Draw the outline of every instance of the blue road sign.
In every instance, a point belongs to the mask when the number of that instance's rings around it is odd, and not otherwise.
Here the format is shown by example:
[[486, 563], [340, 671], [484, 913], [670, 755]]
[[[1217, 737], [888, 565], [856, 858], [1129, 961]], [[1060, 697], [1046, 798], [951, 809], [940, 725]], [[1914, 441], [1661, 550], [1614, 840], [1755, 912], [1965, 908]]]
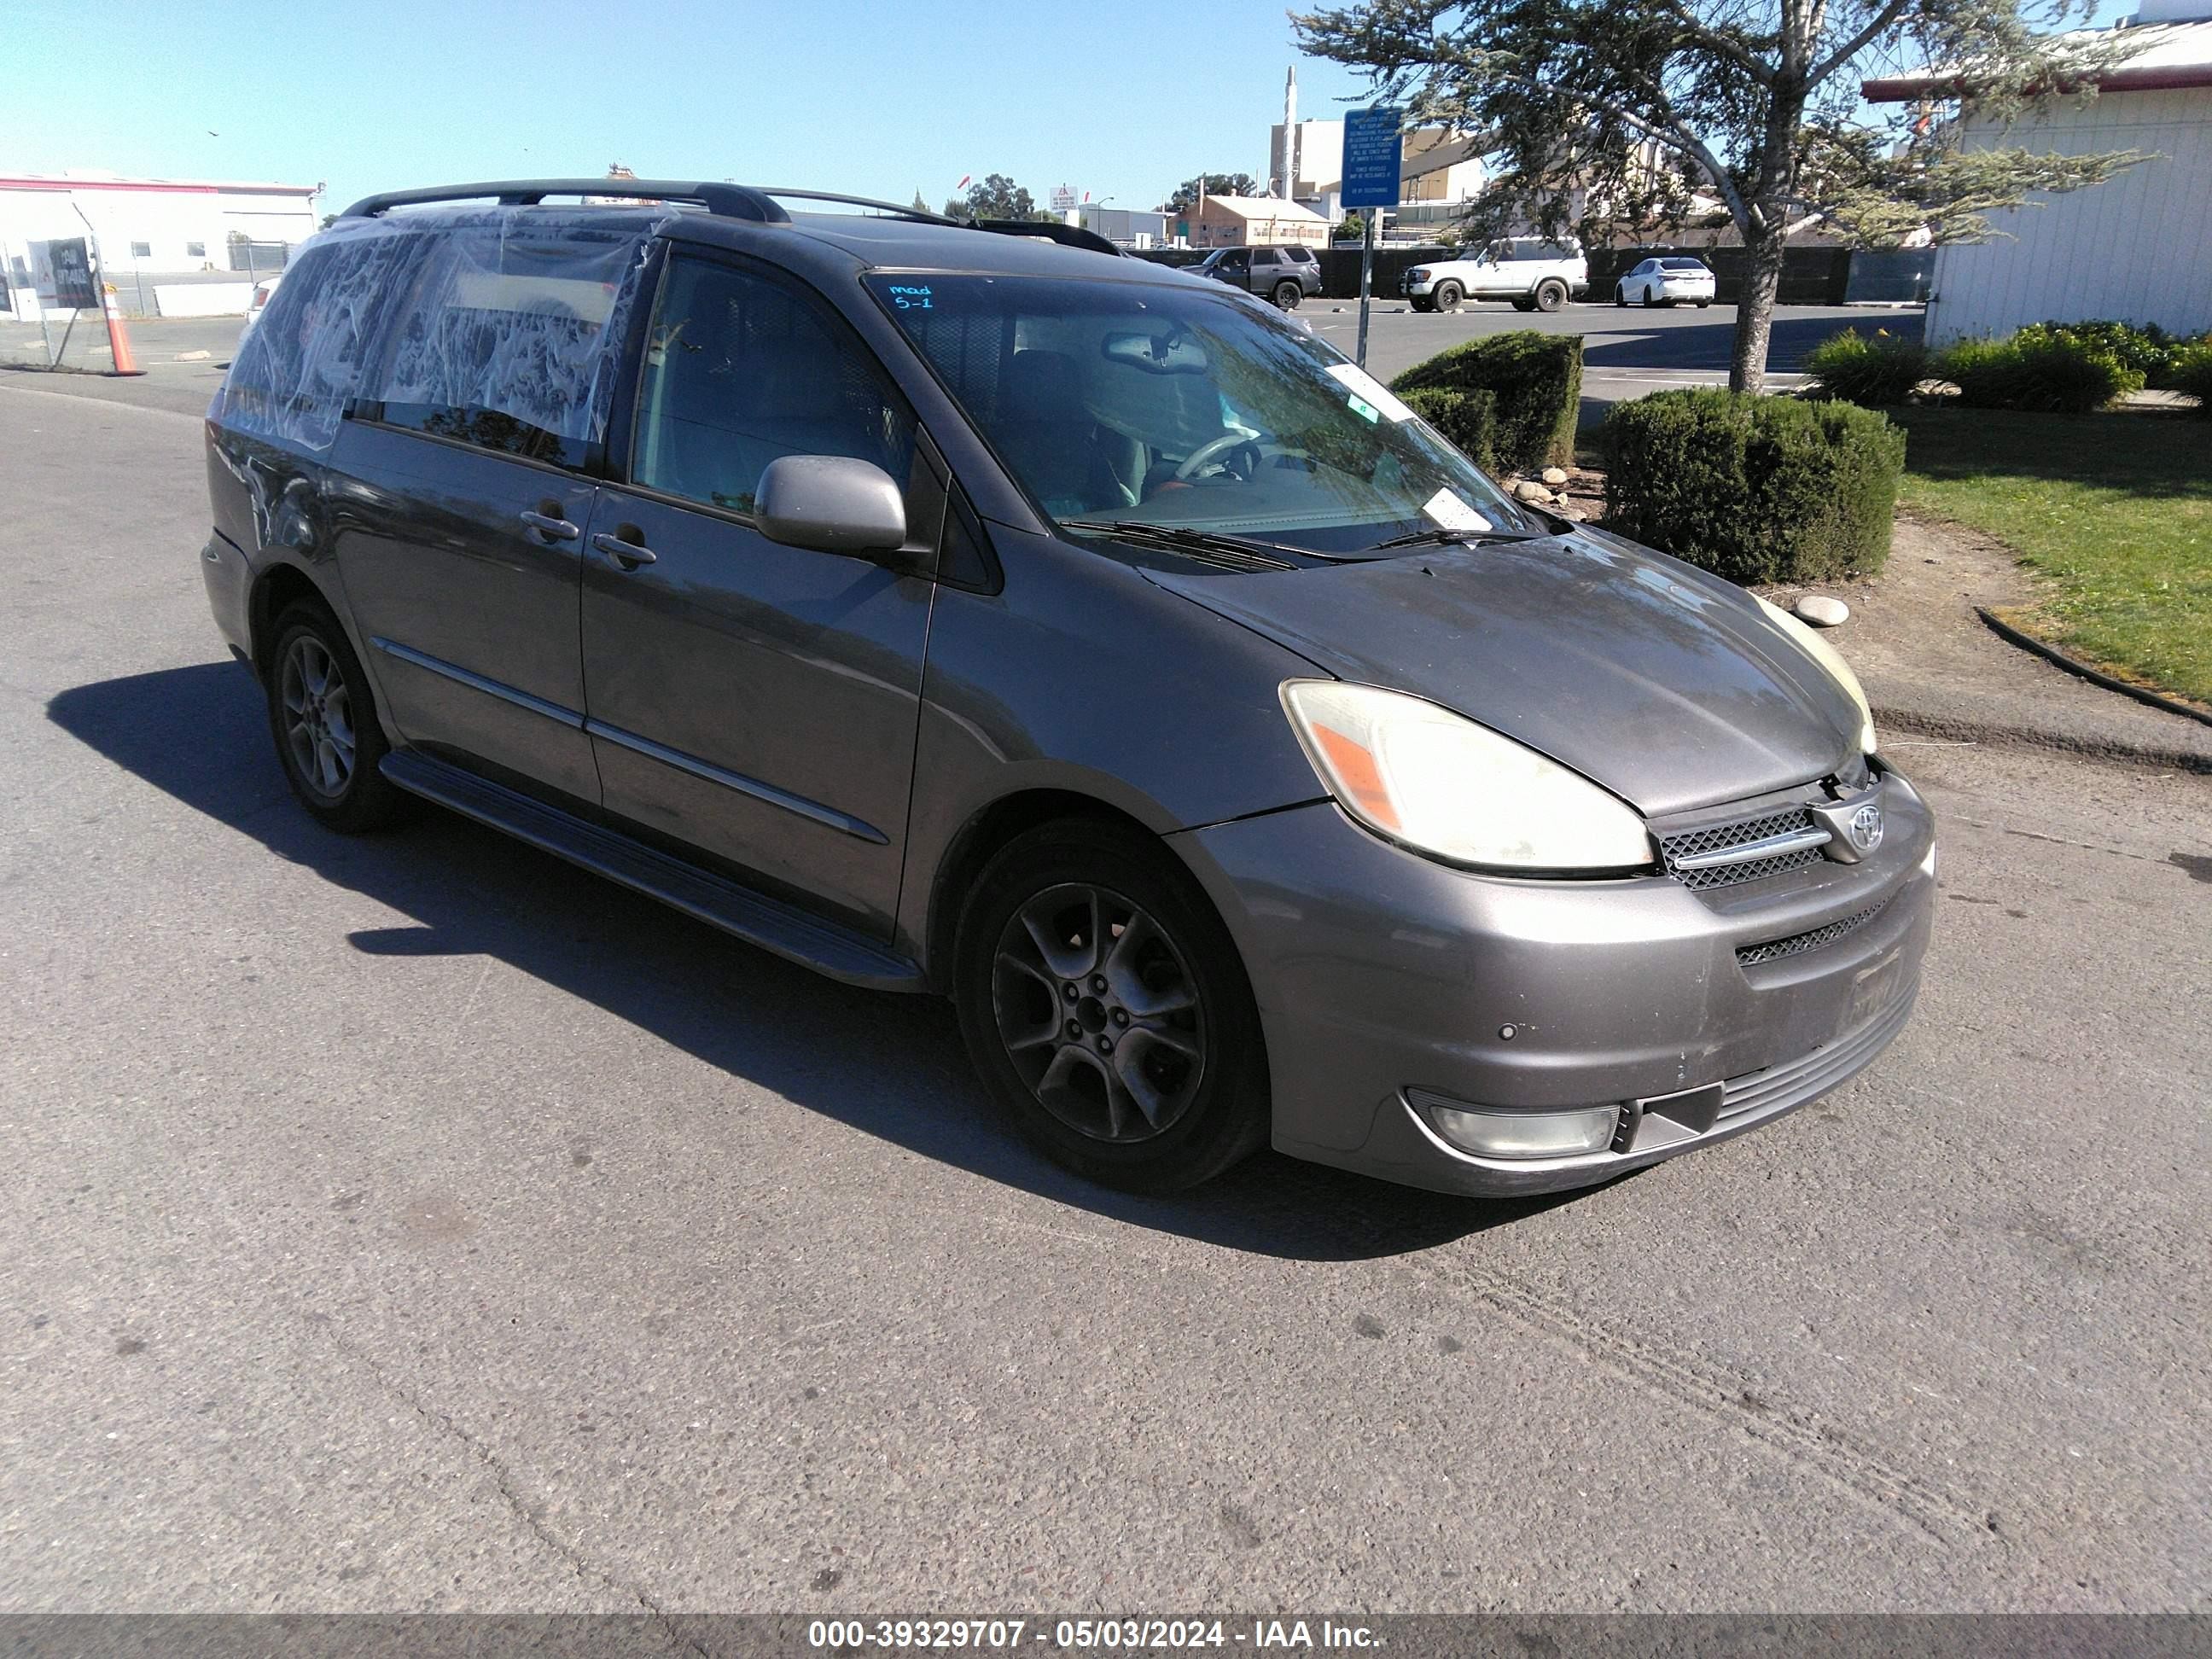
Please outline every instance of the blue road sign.
[[1381, 106], [1346, 112], [1344, 132], [1340, 204], [1345, 209], [1395, 206], [1399, 203], [1402, 147], [1400, 108]]

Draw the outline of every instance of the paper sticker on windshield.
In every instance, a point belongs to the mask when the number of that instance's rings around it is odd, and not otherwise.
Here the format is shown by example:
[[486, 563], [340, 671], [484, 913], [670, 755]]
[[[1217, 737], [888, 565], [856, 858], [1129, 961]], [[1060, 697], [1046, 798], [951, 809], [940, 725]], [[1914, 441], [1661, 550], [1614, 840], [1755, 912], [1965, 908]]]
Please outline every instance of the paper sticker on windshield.
[[1356, 394], [1349, 396], [1348, 401], [1351, 410], [1371, 423], [1378, 422], [1381, 417], [1379, 410]]
[[1453, 491], [1446, 489], [1439, 490], [1424, 504], [1423, 513], [1441, 529], [1487, 532], [1494, 528], [1489, 520]]
[[1340, 363], [1329, 366], [1328, 372], [1352, 393], [1355, 409], [1364, 404], [1367, 418], [1374, 420], [1377, 412], [1395, 423], [1413, 419], [1415, 412], [1363, 369], [1352, 363]]

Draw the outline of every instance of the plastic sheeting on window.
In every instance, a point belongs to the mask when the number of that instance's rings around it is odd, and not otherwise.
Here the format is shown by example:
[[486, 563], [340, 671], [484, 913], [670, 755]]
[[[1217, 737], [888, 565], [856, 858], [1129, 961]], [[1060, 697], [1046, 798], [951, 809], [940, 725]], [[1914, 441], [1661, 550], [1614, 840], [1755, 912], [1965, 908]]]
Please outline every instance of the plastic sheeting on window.
[[241, 349], [226, 386], [223, 421], [248, 433], [325, 450], [349, 399], [380, 404], [405, 423], [505, 449], [561, 456], [603, 440], [617, 369], [607, 344], [623, 339], [653, 221], [643, 215], [582, 212], [558, 217], [489, 208], [462, 214], [395, 216], [337, 224], [304, 248]]

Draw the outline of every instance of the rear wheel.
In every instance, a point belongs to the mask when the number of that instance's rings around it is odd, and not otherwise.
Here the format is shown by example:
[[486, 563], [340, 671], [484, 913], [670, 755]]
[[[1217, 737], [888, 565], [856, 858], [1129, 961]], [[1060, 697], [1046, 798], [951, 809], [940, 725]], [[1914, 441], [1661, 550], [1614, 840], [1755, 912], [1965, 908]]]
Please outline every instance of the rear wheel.
[[267, 689], [272, 735], [289, 781], [305, 808], [325, 825], [346, 834], [381, 828], [397, 818], [406, 798], [380, 774], [380, 763], [387, 750], [366, 677], [335, 617], [319, 603], [301, 602], [289, 608], [277, 620]]
[[1519, 312], [1527, 313], [1532, 312], [1536, 308], [1534, 301], [1528, 296], [1514, 297], [1510, 302], [1514, 309]]
[[1273, 301], [1279, 308], [1287, 312], [1296, 308], [1304, 295], [1299, 284], [1294, 281], [1284, 281], [1278, 283], [1273, 292]]
[[1437, 284], [1433, 294], [1434, 305], [1441, 311], [1450, 313], [1459, 311], [1462, 300], [1462, 290], [1456, 283], [1447, 281]]
[[1094, 1181], [1135, 1191], [1172, 1191], [1206, 1181], [1264, 1142], [1267, 1095], [1264, 1048], [1251, 993], [1231, 939], [1193, 878], [1171, 854], [1137, 830], [1074, 819], [1046, 824], [1014, 840], [986, 866], [961, 916], [955, 948], [954, 994], [963, 1034], [978, 1073], [1025, 1135], [1057, 1162]]
[[1710, 300], [1702, 300], [1696, 302], [1697, 307], [1701, 309], [1710, 307], [1713, 301]]
[[1535, 309], [1547, 313], [1557, 313], [1565, 307], [1569, 297], [1568, 291], [1565, 284], [1556, 280], [1547, 280], [1538, 286], [1532, 299]]

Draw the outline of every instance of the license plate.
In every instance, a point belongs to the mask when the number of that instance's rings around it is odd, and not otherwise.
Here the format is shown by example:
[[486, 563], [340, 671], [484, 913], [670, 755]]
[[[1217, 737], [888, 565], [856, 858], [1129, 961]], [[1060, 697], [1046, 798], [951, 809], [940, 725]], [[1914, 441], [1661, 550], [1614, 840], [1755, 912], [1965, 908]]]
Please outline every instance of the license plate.
[[1901, 967], [1903, 951], [1901, 945], [1876, 962], [1858, 971], [1855, 977], [1846, 1013], [1838, 1029], [1838, 1036], [1856, 1030], [1886, 1008], [1893, 996]]

